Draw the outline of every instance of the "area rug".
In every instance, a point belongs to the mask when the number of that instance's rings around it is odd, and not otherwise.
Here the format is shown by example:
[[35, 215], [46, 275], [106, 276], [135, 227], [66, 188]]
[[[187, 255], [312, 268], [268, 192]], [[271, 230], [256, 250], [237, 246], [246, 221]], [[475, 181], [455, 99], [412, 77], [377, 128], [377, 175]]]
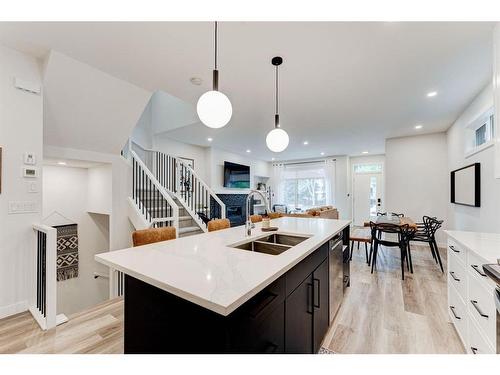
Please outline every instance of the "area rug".
[[78, 277], [79, 262], [78, 251], [78, 235], [77, 224], [68, 225], [54, 226], [57, 230], [57, 281], [61, 281], [73, 278]]

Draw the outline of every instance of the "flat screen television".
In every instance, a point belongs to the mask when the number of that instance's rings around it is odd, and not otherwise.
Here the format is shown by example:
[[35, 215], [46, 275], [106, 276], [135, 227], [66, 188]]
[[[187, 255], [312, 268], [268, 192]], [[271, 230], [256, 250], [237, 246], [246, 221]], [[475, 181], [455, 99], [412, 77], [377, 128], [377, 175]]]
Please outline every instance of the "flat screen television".
[[250, 188], [250, 167], [248, 166], [238, 164], [225, 161], [224, 164], [224, 187], [229, 188]]
[[477, 163], [455, 170], [451, 172], [451, 203], [452, 203], [476, 207], [480, 207], [480, 163]]

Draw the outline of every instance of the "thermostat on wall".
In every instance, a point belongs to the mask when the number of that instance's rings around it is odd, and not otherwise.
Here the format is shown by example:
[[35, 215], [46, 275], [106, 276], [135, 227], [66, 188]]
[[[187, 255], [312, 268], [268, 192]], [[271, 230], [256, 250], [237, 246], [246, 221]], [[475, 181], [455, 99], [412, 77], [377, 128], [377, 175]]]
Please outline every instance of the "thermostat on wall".
[[24, 152], [24, 156], [23, 158], [24, 164], [29, 165], [35, 165], [36, 163], [36, 158], [34, 153], [30, 152], [26, 152], [25, 154]]
[[37, 168], [33, 167], [23, 167], [23, 177], [28, 178], [34, 178], [38, 177], [38, 173]]

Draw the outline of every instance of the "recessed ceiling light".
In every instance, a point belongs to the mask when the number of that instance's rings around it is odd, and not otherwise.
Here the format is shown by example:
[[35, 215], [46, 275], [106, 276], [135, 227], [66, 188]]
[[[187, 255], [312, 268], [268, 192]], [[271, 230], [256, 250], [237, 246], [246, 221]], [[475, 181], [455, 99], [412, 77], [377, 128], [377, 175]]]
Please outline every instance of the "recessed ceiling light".
[[214, 139], [210, 137], [208, 138], [207, 139], [208, 142], [212, 142], [213, 140]]
[[270, 159], [273, 161], [276, 159], [273, 157]]
[[366, 151], [363, 151], [362, 154], [368, 154], [370, 152]]
[[437, 95], [437, 92], [436, 91], [432, 91], [432, 92], [427, 93], [427, 97], [433, 97]]
[[308, 145], [310, 143], [308, 141], [304, 141], [303, 143], [304, 145]]
[[62, 161], [57, 162], [58, 165], [67, 165], [67, 163]]
[[417, 129], [422, 129], [423, 125], [418, 124], [418, 125], [415, 126], [415, 130], [416, 129], [419, 130]]
[[251, 153], [251, 150], [249, 149], [246, 150], [247, 153]]
[[326, 154], [323, 152], [320, 153], [322, 156]]
[[203, 80], [201, 78], [197, 77], [192, 77], [190, 80], [190, 82], [194, 85], [200, 86], [203, 82]]

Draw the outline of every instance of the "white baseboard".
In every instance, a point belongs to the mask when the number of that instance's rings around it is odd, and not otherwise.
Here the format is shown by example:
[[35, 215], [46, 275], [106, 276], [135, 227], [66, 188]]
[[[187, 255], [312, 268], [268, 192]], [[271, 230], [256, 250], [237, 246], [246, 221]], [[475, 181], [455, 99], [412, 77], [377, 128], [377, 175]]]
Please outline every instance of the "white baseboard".
[[28, 309], [28, 302], [26, 301], [20, 301], [20, 302], [13, 304], [5, 306], [0, 306], [0, 319], [3, 318], [22, 312], [27, 311]]

